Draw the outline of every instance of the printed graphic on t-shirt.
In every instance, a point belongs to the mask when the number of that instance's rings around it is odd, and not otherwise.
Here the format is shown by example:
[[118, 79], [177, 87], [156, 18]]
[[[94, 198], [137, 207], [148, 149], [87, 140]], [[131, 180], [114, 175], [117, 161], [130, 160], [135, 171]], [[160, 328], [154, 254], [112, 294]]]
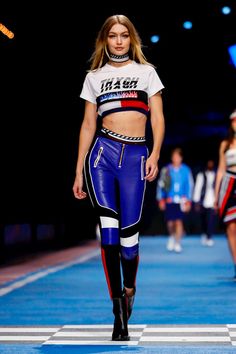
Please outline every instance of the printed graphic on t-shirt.
[[123, 110], [137, 110], [146, 115], [149, 111], [148, 102], [148, 97], [146, 92], [139, 90], [132, 90], [130, 91], [124, 91], [112, 92], [103, 94], [97, 98], [97, 104], [99, 113], [102, 117], [105, 115]]
[[101, 87], [100, 92], [102, 93], [105, 91], [117, 90], [126, 89], [133, 89], [137, 88], [138, 80], [139, 82], [139, 77], [133, 77], [135, 78], [127, 77], [119, 77], [115, 78], [108, 78], [104, 80], [101, 81]]

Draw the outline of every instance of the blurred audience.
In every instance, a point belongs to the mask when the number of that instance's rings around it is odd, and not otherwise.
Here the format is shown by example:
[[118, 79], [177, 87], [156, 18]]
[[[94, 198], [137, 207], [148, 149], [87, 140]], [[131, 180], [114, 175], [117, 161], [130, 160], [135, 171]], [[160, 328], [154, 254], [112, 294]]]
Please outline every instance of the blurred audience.
[[215, 230], [217, 218], [216, 217], [216, 211], [214, 206], [215, 198], [215, 193], [214, 193], [216, 173], [215, 167], [215, 163], [213, 159], [209, 159], [206, 164], [205, 168], [201, 171], [199, 171], [196, 177], [194, 186], [193, 197], [194, 207], [194, 211], [199, 214], [200, 218], [201, 232], [201, 241], [203, 245], [208, 246], [213, 246], [214, 242], [213, 238], [213, 234]]
[[190, 211], [192, 202], [192, 195], [194, 182], [191, 170], [189, 166], [183, 162], [183, 152], [181, 148], [177, 147], [172, 150], [171, 155], [171, 162], [169, 163], [160, 170], [160, 176], [157, 182], [156, 199], [158, 203], [160, 210], [164, 212], [164, 217], [167, 224], [167, 228], [169, 236], [166, 247], [168, 251], [174, 251], [178, 253], [182, 251], [182, 238], [185, 232], [184, 229], [184, 215]]

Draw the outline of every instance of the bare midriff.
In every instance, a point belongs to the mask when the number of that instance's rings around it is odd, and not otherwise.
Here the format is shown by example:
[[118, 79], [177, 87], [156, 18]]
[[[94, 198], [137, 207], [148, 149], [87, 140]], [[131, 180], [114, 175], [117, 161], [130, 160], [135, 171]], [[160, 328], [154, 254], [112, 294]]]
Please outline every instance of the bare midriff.
[[145, 136], [145, 130], [147, 118], [146, 115], [136, 111], [128, 111], [124, 112], [118, 112], [110, 114], [103, 118], [102, 126], [116, 133], [124, 135], [131, 137], [141, 137]]

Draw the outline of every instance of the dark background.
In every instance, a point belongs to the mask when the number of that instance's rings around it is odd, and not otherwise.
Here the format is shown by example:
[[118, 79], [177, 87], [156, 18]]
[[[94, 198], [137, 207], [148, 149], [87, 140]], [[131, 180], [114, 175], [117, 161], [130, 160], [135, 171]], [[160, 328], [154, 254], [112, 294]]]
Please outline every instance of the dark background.
[[[156, 65], [158, 73], [165, 87], [163, 91], [164, 110], [166, 122], [166, 133], [160, 161], [160, 167], [169, 160], [170, 150], [177, 145], [184, 149], [184, 161], [191, 166], [194, 175], [204, 164], [207, 158], [214, 158], [217, 164], [219, 142], [227, 133], [229, 115], [236, 106], [236, 70], [228, 55], [228, 46], [236, 43], [236, 10], [235, 1], [212, 0], [196, 1], [158, 1], [152, 2], [144, 2], [140, 5], [133, 2], [115, 2], [79, 3], [68, 1], [61, 4], [51, 4], [42, 1], [16, 4], [12, 2], [1, 7], [0, 22], [15, 34], [14, 38], [10, 39], [0, 32], [1, 128], [1, 224], [34, 223], [54, 223], [63, 226], [62, 237], [73, 242], [83, 239], [94, 237], [94, 224], [93, 211], [88, 200], [78, 201], [73, 198], [72, 190], [77, 154], [78, 134], [83, 115], [83, 102], [78, 98], [86, 71], [89, 67], [88, 59], [92, 53], [96, 36], [102, 24], [108, 16], [119, 13], [127, 15], [135, 25], [142, 39], [144, 52], [149, 61]], [[156, 181], [147, 185], [142, 232], [158, 234], [166, 231], [155, 203]], [[220, 13], [223, 5], [231, 6], [232, 12], [227, 16]], [[185, 30], [182, 25], [184, 20], [191, 20], [194, 27], [190, 30]], [[149, 41], [152, 34], [158, 34], [161, 40], [155, 44]], [[188, 232], [195, 232], [194, 226], [190, 226]]]

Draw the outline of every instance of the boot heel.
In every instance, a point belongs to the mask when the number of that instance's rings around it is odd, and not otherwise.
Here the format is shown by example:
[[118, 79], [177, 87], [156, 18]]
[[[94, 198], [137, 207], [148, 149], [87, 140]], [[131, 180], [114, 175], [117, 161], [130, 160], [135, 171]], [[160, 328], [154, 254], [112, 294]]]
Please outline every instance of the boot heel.
[[122, 298], [114, 298], [113, 301], [113, 312], [115, 316], [112, 338], [113, 341], [129, 341], [130, 339], [128, 332], [127, 315], [127, 309], [125, 297], [122, 296]]

